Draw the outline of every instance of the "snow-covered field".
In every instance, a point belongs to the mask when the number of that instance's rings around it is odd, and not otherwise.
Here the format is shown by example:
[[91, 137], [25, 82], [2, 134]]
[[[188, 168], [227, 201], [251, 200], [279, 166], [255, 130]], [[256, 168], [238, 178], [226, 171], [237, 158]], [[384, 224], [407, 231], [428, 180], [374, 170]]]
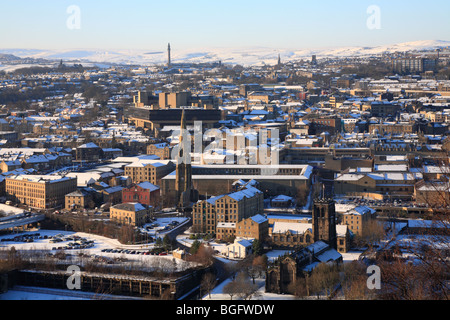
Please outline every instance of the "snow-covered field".
[[[37, 230], [28, 232], [16, 234], [12, 234], [0, 236], [0, 251], [4, 251], [9, 250], [13, 247], [21, 253], [24, 258], [29, 256], [47, 258], [51, 254], [53, 255], [62, 249], [68, 257], [75, 264], [80, 263], [87, 258], [101, 259], [103, 261], [124, 261], [130, 264], [140, 265], [151, 267], [154, 263], [156, 258], [173, 262], [175, 262], [176, 270], [180, 271], [187, 268], [191, 265], [183, 260], [174, 258], [172, 254], [157, 256], [143, 254], [155, 247], [155, 243], [132, 245], [127, 245], [121, 244], [118, 240], [87, 233], [55, 230]], [[188, 220], [185, 218], [162, 218], [155, 221], [159, 226], [163, 228], [171, 222], [175, 220], [179, 222], [178, 225], [181, 225]], [[33, 235], [33, 242], [25, 242], [19, 239], [14, 241], [15, 236], [23, 237], [26, 235]], [[85, 244], [84, 249], [76, 245], [77, 241], [81, 245]], [[165, 233], [158, 233], [157, 237], [163, 237]], [[107, 248], [115, 250], [114, 252], [106, 252]], [[13, 240], [13, 241], [5, 241], [6, 239]]]

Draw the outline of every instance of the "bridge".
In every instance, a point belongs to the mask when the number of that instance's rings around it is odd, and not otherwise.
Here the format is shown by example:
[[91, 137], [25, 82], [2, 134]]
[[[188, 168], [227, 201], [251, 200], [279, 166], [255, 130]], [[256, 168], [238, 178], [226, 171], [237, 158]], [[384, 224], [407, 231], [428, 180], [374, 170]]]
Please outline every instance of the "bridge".
[[26, 225], [39, 222], [45, 219], [45, 215], [43, 214], [29, 213], [25, 213], [24, 215], [20, 215], [14, 216], [6, 220], [0, 221], [0, 230], [22, 227], [26, 226]]

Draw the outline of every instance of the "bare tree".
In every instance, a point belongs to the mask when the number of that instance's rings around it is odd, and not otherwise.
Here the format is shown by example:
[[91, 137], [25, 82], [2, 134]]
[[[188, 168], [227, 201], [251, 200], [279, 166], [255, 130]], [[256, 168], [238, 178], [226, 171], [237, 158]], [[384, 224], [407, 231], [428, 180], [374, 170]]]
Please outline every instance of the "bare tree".
[[223, 293], [227, 294], [230, 296], [230, 300], [232, 300], [234, 295], [235, 296], [238, 295], [240, 291], [238, 282], [235, 280], [233, 280], [226, 284], [223, 288]]
[[373, 219], [368, 220], [363, 226], [362, 233], [361, 235], [356, 235], [354, 241], [357, 246], [368, 246], [370, 251], [377, 242], [378, 242], [385, 237], [386, 233], [385, 231], [383, 222]]
[[263, 256], [258, 256], [254, 258], [252, 265], [252, 268], [256, 269], [258, 272], [258, 276], [261, 277], [261, 275], [265, 274], [266, 269], [267, 271], [268, 261], [268, 257], [265, 255], [261, 255]]
[[352, 262], [345, 264], [343, 270], [343, 278], [341, 282], [342, 291], [346, 300], [365, 300], [370, 298], [370, 293], [367, 286], [367, 273], [366, 275], [367, 266], [363, 262], [359, 261], [352, 261]]
[[211, 293], [212, 289], [216, 286], [217, 282], [216, 276], [212, 273], [205, 273], [207, 274], [203, 275], [201, 282], [201, 289], [208, 293], [209, 297], [210, 299], [211, 297]]
[[251, 299], [257, 292], [258, 291], [258, 287], [254, 282], [252, 283], [245, 272], [240, 272], [237, 277], [236, 280], [238, 284], [238, 286], [239, 294], [238, 292], [239, 297], [245, 300], [247, 299]]
[[309, 280], [310, 286], [312, 290], [317, 296], [319, 299], [320, 294], [325, 294], [329, 299], [339, 282], [339, 269], [337, 265], [333, 264], [334, 265], [329, 265], [325, 263], [320, 263], [312, 272]]
[[[382, 299], [417, 300], [448, 300], [450, 296], [450, 259], [450, 206], [448, 182], [436, 181], [436, 186], [433, 190], [433, 182], [427, 182], [426, 191], [430, 193], [420, 200], [427, 202], [427, 208], [432, 211], [431, 220], [423, 220], [409, 221], [407, 227], [403, 229], [383, 252], [378, 254], [378, 258], [375, 262], [381, 270], [382, 287], [378, 295]], [[443, 168], [441, 172], [448, 172], [448, 165]], [[443, 188], [443, 184], [448, 186]]]

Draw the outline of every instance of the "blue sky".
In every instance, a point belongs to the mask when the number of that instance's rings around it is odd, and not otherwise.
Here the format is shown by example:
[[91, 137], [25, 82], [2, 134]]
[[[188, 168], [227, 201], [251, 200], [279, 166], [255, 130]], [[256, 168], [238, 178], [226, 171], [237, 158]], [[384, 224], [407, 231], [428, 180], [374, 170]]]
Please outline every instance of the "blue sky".
[[[369, 0], [318, 0], [314, 1], [294, 0], [168, 0], [163, 1], [145, 0], [92, 0], [88, 1], [74, 0], [0, 0], [0, 48], [69, 49], [139, 49], [164, 51], [169, 41], [175, 47], [193, 48], [212, 47], [239, 47], [258, 46], [280, 48], [307, 48], [337, 46], [370, 46], [422, 40], [450, 40], [450, 0], [436, 0], [421, 1], [413, 0]], [[367, 22], [371, 15], [366, 12], [370, 4], [380, 7], [381, 29], [368, 29]], [[67, 22], [72, 16], [66, 11], [71, 4], [80, 8], [80, 29], [68, 29]]]

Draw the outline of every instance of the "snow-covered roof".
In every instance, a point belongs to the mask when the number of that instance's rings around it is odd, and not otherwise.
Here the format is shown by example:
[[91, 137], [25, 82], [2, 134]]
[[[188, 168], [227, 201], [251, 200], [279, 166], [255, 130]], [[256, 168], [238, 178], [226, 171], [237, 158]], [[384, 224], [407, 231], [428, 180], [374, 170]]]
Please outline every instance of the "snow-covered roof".
[[80, 146], [77, 148], [99, 148], [95, 143], [89, 142], [91, 143], [87, 143]]
[[267, 221], [268, 221], [265, 217], [260, 214], [258, 214], [251, 217], [251, 219], [255, 222], [259, 224], [264, 222]]
[[113, 208], [122, 210], [138, 212], [137, 211], [145, 210], [146, 209], [142, 204], [138, 203], [123, 203], [113, 206]]
[[273, 234], [280, 233], [285, 233], [289, 231], [292, 234], [303, 234], [308, 230], [312, 231], [312, 224], [308, 223], [300, 223], [280, 222], [274, 222], [272, 232]]

